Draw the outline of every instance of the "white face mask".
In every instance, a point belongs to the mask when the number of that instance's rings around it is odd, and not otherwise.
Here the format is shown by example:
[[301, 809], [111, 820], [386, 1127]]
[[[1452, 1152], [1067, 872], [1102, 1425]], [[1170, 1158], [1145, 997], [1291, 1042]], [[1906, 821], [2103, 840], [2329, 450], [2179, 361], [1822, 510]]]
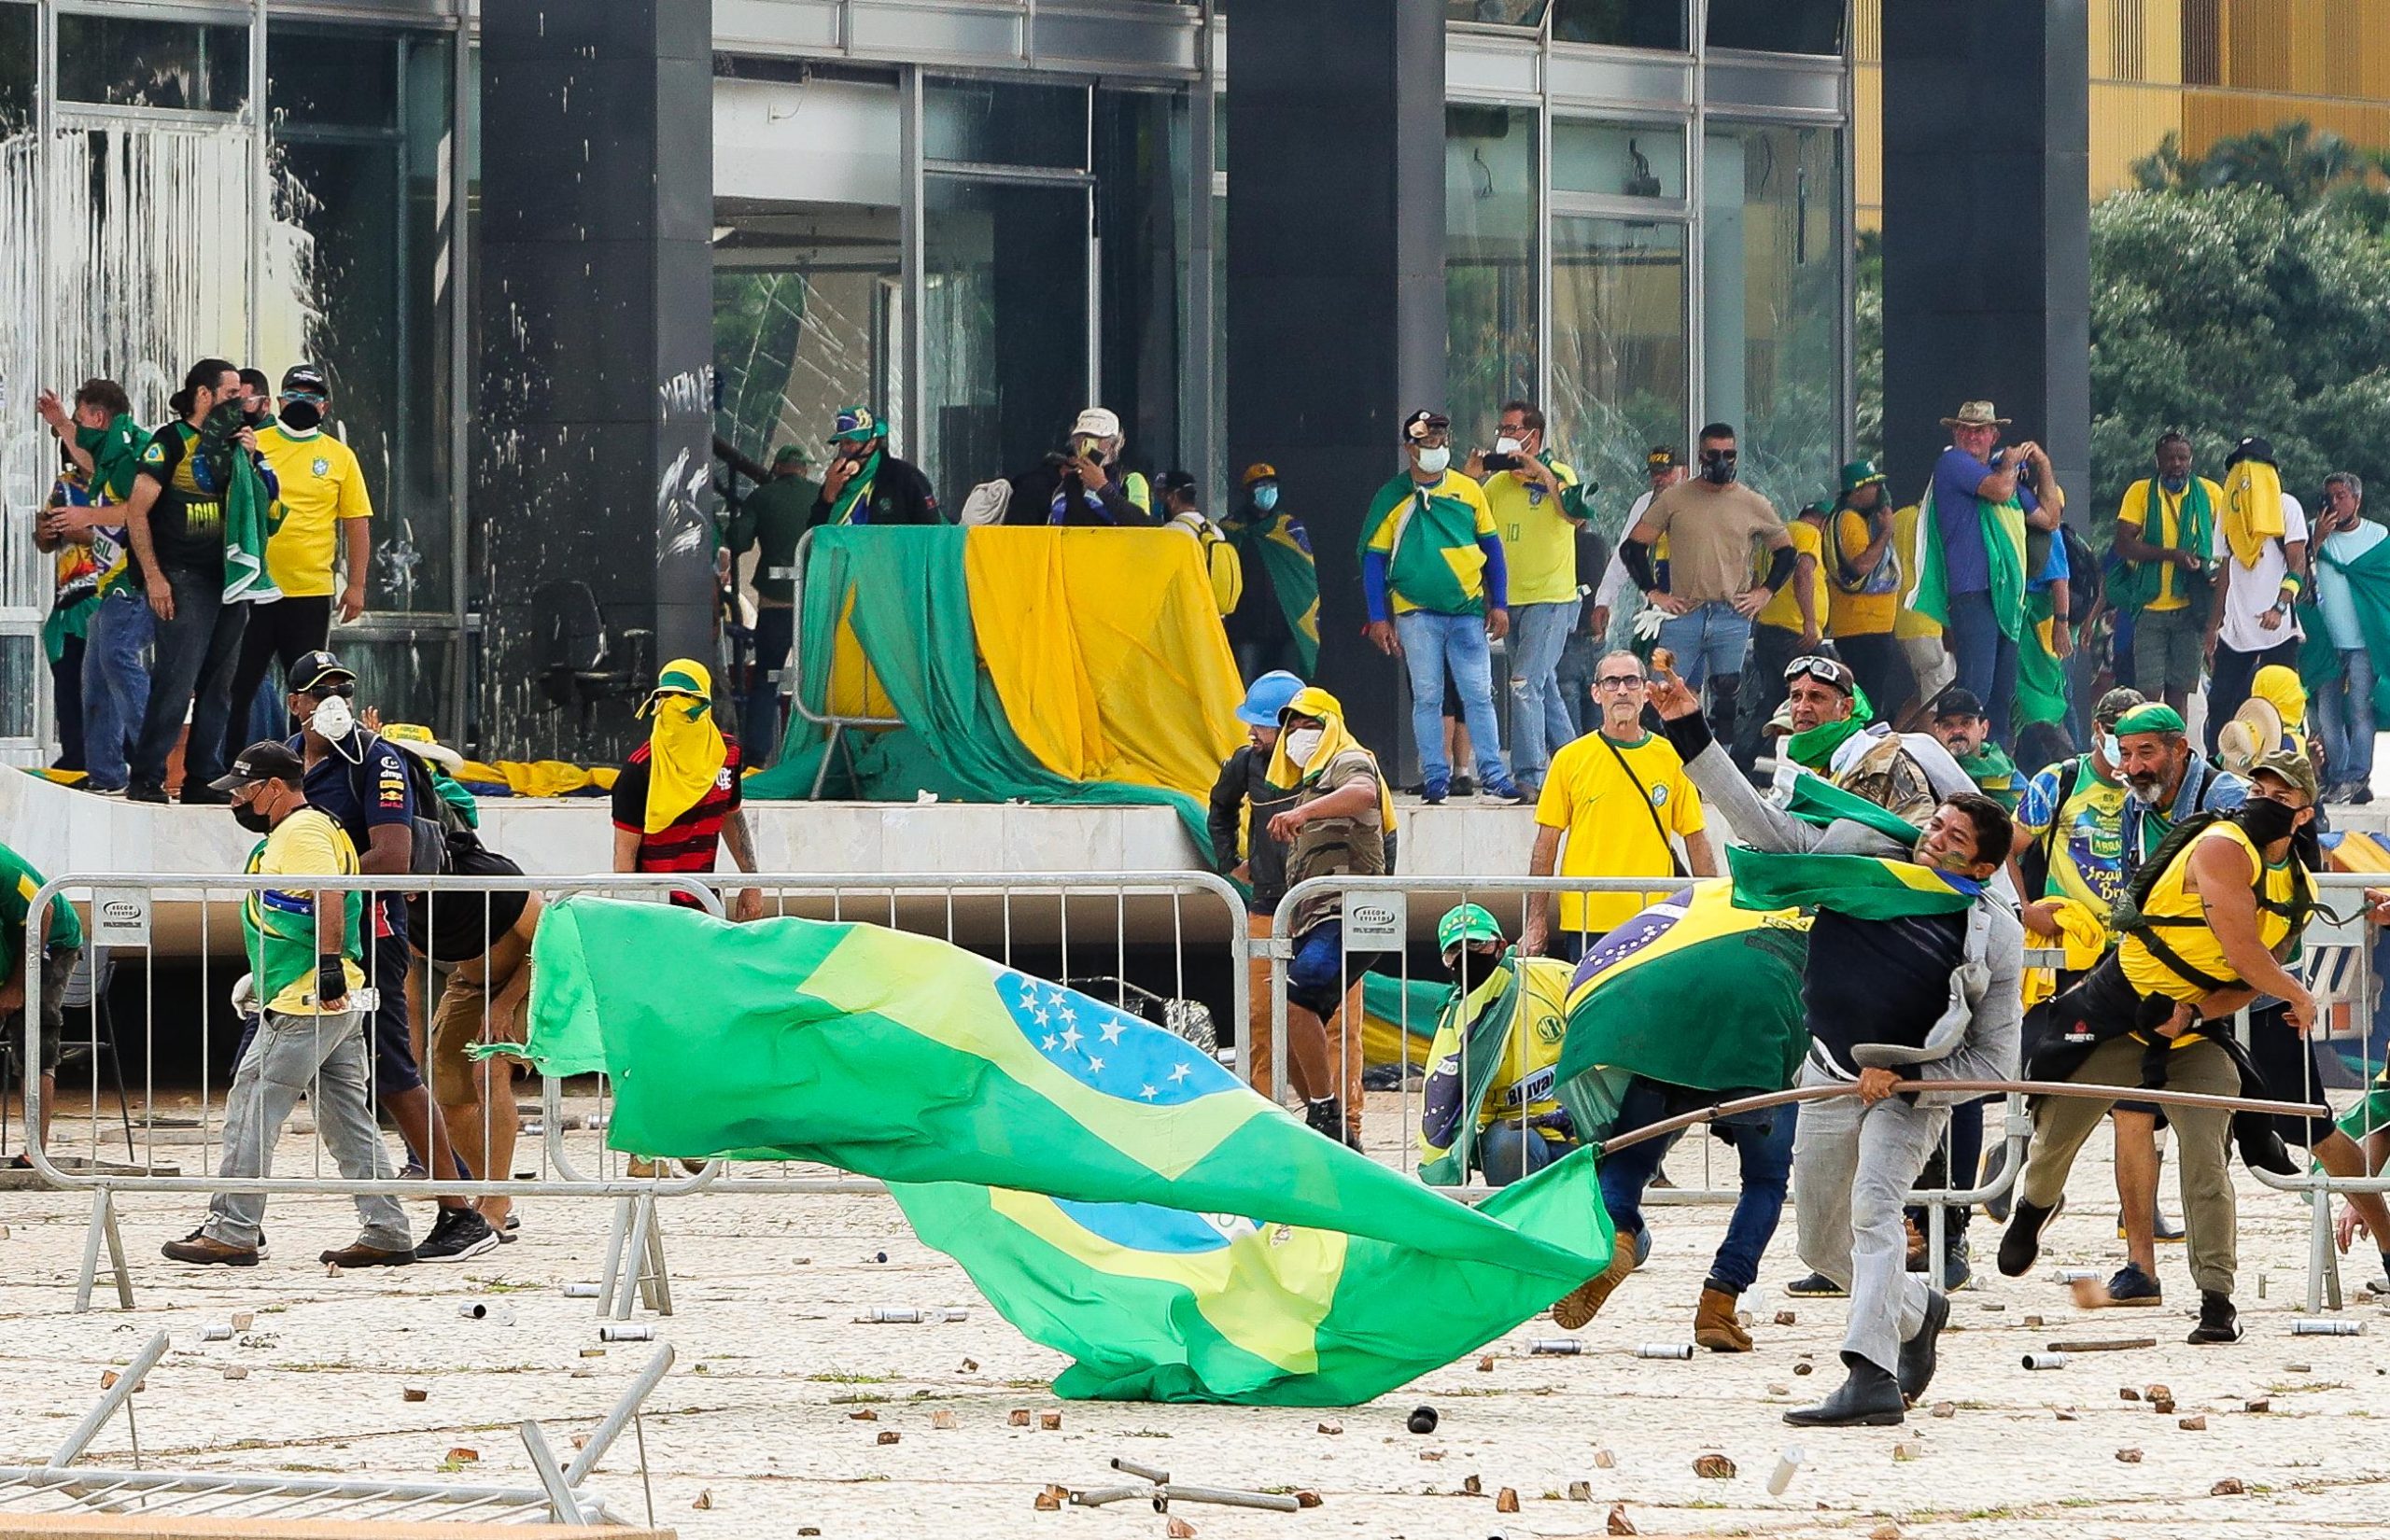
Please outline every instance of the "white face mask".
[[310, 719], [310, 729], [329, 742], [336, 743], [347, 737], [355, 728], [355, 717], [346, 698], [335, 695], [327, 697], [318, 703]]
[[1451, 457], [1449, 445], [1420, 449], [1417, 453], [1417, 466], [1422, 472], [1431, 475], [1441, 475], [1448, 469]]
[[2102, 735], [2099, 746], [2102, 756], [2110, 766], [2116, 766], [2121, 763], [2121, 749], [2119, 740], [2114, 734]]
[[1318, 751], [1324, 737], [1324, 730], [1314, 727], [1289, 730], [1285, 735], [1284, 744], [1289, 762], [1307, 768]]
[[1499, 436], [1495, 446], [1496, 453], [1506, 455], [1518, 455], [1522, 451], [1522, 441], [1516, 438], [1508, 436]]

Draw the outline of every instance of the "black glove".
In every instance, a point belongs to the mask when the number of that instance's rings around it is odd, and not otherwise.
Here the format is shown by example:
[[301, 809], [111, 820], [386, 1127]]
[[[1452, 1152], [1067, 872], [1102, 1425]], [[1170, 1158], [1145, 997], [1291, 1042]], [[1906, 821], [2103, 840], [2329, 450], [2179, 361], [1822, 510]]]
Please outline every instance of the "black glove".
[[343, 958], [337, 955], [318, 957], [316, 982], [316, 997], [318, 1003], [327, 1007], [344, 1000], [349, 992]]

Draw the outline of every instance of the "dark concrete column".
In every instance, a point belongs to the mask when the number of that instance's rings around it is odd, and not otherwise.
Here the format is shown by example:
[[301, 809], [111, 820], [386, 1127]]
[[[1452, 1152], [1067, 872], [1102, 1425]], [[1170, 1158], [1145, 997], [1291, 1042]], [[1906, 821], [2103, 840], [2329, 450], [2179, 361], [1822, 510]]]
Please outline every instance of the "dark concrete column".
[[1413, 0], [1272, 0], [1238, 7], [1229, 31], [1228, 431], [1232, 467], [1267, 460], [1282, 472], [1285, 507], [1306, 522], [1317, 558], [1321, 590], [1321, 682], [1343, 698], [1355, 732], [1378, 753], [1391, 756], [1399, 743], [1398, 668], [1358, 637], [1365, 616], [1355, 548], [1371, 493], [1401, 467], [1399, 427], [1410, 409], [1444, 403], [1444, 7]]
[[1947, 435], [1938, 423], [1963, 399], [1989, 399], [2017, 423], [2006, 433], [2045, 442], [2077, 518], [2088, 513], [2088, 44], [2087, 0], [1978, 0], [1965, 7], [1903, 3], [1884, 7], [1885, 434], [1889, 473], [1902, 500], [1917, 497]]
[[714, 664], [710, 538], [700, 500], [709, 497], [711, 390], [711, 42], [710, 0], [484, 0], [482, 27], [479, 425], [472, 504], [484, 554], [484, 734], [495, 749], [612, 754], [632, 732], [628, 705], [606, 705], [584, 735], [576, 710], [542, 710], [534, 681], [546, 660], [545, 628], [534, 599], [551, 582], [586, 581], [613, 632], [649, 631], [648, 664], [680, 654]]

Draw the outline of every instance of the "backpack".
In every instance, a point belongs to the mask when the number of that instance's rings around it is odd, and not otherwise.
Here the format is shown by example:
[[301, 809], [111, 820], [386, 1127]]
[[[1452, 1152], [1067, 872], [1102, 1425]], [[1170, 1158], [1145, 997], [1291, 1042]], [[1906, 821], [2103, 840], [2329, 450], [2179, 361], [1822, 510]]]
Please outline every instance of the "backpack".
[[[2180, 854], [2208, 830], [2233, 818], [2230, 812], [2212, 810], [2196, 814], [2173, 827], [2129, 879], [2126, 893], [2112, 912], [2111, 929], [2118, 935], [2136, 935], [2158, 962], [2185, 980], [2211, 991], [2230, 987], [2234, 981], [2219, 979], [2188, 963], [2158, 932], [2160, 929], [2192, 927], [2203, 923], [2195, 917], [2149, 917], [2143, 912], [2159, 882]], [[2296, 941], [2315, 908], [2314, 890], [2304, 864], [2293, 860], [2294, 888], [2285, 908], [2274, 910], [2289, 920], [2288, 938]], [[2259, 909], [2272, 909], [2264, 897], [2264, 872], [2261, 864], [2253, 884]]]
[[1210, 520], [1198, 515], [1187, 520], [1174, 519], [1172, 523], [1184, 525], [1194, 535], [1218, 614], [1224, 617], [1232, 613], [1240, 605], [1244, 590], [1243, 560], [1235, 548]]
[[2076, 755], [2060, 769], [2051, 810], [2051, 820], [2036, 840], [2018, 857], [2019, 874], [2024, 879], [2022, 895], [2029, 903], [2048, 895], [2049, 868], [2059, 835], [2060, 816], [2078, 783], [2086, 762], [2083, 755]]
[[2082, 536], [2070, 525], [2061, 524], [2060, 529], [2070, 568], [2069, 591], [2070, 606], [2066, 620], [2070, 625], [2080, 626], [2088, 622], [2104, 591], [2105, 578], [2103, 564]]
[[957, 523], [962, 525], [991, 525], [1003, 523], [1013, 492], [1009, 480], [999, 478], [974, 486], [965, 497], [958, 512]]

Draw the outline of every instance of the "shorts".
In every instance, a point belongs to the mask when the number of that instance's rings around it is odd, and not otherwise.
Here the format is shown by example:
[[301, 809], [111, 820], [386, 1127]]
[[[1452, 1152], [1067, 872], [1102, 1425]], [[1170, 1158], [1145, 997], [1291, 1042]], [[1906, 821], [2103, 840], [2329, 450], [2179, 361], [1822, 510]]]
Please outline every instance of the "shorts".
[[1341, 917], [1332, 917], [1316, 922], [1297, 940], [1294, 955], [1287, 967], [1287, 1001], [1325, 1019], [1335, 1015], [1351, 983], [1386, 960], [1386, 953], [1344, 953]]
[[481, 1099], [481, 1086], [469, 1048], [486, 1040], [488, 1001], [499, 991], [504, 980], [469, 981], [455, 967], [433, 965], [441, 985], [429, 1029], [427, 1046], [434, 1099], [443, 1108], [473, 1105]]
[[[40, 992], [40, 1008], [43, 1028], [37, 1073], [49, 1075], [56, 1071], [64, 1051], [64, 1001], [66, 990], [81, 956], [79, 948], [46, 949], [43, 956]], [[26, 1028], [23, 1011], [12, 1012], [0, 1026], [0, 1037], [22, 1053]]]
[[2168, 611], [2143, 609], [2136, 617], [2132, 641], [2132, 667], [2137, 688], [2155, 700], [2171, 690], [2186, 693], [2197, 689], [2204, 665], [2204, 616], [2197, 608], [2188, 605]]
[[380, 991], [376, 1012], [363, 1024], [373, 1051], [375, 1095], [380, 1101], [421, 1087], [425, 1085], [413, 1050], [407, 1003], [407, 981], [414, 956], [402, 933], [375, 936], [366, 964], [369, 983]]

